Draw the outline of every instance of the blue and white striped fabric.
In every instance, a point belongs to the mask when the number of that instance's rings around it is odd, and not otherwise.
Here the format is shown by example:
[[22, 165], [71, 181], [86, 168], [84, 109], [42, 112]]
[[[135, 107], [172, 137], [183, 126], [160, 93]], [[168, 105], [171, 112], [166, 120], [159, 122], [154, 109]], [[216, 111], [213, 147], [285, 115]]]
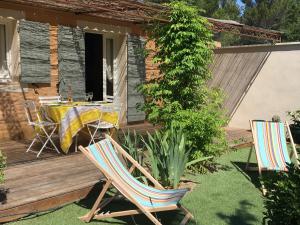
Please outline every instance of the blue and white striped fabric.
[[255, 145], [257, 158], [259, 166], [263, 169], [272, 170], [280, 170], [287, 171], [287, 163], [292, 163], [289, 156], [286, 142], [284, 124], [280, 122], [253, 121], [252, 120], [253, 130], [254, 143]]
[[113, 147], [109, 139], [105, 139], [95, 144], [88, 146], [86, 149], [91, 152], [94, 158], [102, 169], [104, 173], [109, 175], [112, 179], [113, 184], [123, 195], [129, 199], [132, 198], [140, 204], [146, 208], [156, 208], [176, 205], [180, 200], [186, 193], [189, 189], [165, 190], [160, 190], [146, 185], [142, 183], [133, 177], [128, 171], [125, 167], [120, 160]]

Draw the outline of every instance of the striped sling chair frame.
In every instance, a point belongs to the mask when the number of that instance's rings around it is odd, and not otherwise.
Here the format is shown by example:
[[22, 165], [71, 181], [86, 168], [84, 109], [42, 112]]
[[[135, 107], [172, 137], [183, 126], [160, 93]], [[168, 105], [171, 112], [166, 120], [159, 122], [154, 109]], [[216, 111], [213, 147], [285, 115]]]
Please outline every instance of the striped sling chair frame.
[[[296, 159], [296, 163], [299, 167], [298, 157], [294, 142], [287, 122], [276, 122], [257, 120], [250, 121], [250, 126], [252, 131], [253, 139], [253, 144], [251, 149], [249, 155], [246, 166], [246, 169], [251, 170], [258, 170], [260, 177], [263, 171], [287, 171], [287, 164], [291, 162], [291, 158], [294, 156]], [[249, 167], [249, 163], [253, 149], [253, 145], [255, 149], [258, 167]], [[289, 155], [287, 146], [286, 137], [286, 130], [287, 130], [290, 140], [292, 146], [292, 150]], [[263, 193], [265, 194], [265, 190], [262, 184], [263, 189]]]
[[[139, 164], [115, 141], [108, 135], [105, 135], [105, 139], [87, 147], [79, 146], [79, 149], [94, 163], [96, 167], [100, 169], [103, 174], [106, 178], [104, 187], [99, 195], [92, 208], [88, 213], [80, 218], [83, 221], [88, 222], [92, 219], [101, 220], [101, 219], [124, 216], [130, 216], [143, 213], [156, 225], [162, 225], [161, 223], [152, 213], [164, 211], [177, 210], [182, 210], [185, 216], [179, 225], [185, 225], [189, 219], [194, 217], [189, 211], [179, 204], [179, 202], [184, 195], [190, 190], [188, 189], [176, 189], [168, 190], [164, 189], [160, 183], [156, 180]], [[138, 209], [104, 213], [100, 213], [101, 210], [113, 200], [117, 197], [117, 194], [120, 194], [135, 205]], [[138, 169], [154, 186], [154, 187], [147, 186], [136, 179], [131, 175], [134, 169]], [[110, 187], [114, 187], [120, 192], [110, 198], [104, 199], [104, 196]], [[132, 165], [128, 170], [124, 165], [124, 161], [129, 161]]]

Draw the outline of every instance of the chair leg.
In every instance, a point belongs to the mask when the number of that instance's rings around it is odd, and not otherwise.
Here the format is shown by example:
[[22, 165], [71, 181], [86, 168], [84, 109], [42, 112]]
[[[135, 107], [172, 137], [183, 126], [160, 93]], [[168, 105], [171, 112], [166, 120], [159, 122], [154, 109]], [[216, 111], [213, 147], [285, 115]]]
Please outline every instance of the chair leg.
[[185, 216], [181, 222], [180, 225], [185, 225], [192, 217], [193, 219], [193, 216], [185, 207], [181, 206], [179, 206], [179, 210], [180, 209], [184, 212]]
[[[263, 196], [265, 196], [267, 192], [267, 191], [263, 183], [261, 183], [261, 189]], [[261, 168], [258, 168], [259, 176], [261, 179], [262, 177], [262, 173]]]
[[248, 170], [250, 160], [252, 155], [253, 149], [253, 145], [252, 145], [250, 150], [249, 153], [248, 158], [245, 169]]
[[47, 139], [40, 150], [37, 155], [37, 159], [39, 157], [43, 150], [46, 146], [49, 140], [50, 139]]
[[57, 153], [60, 154], [59, 150], [58, 149], [55, 144], [51, 138], [57, 128], [57, 126], [55, 126], [54, 130], [50, 133], [49, 138], [49, 140], [52, 145]]
[[51, 136], [52, 136], [56, 129], [56, 126], [53, 130], [50, 134], [50, 136], [45, 129], [43, 128], [45, 127], [41, 127], [42, 131], [44, 132], [47, 137], [47, 139], [44, 144], [40, 150], [37, 155], [37, 159], [39, 157], [43, 150], [46, 146], [49, 141], [50, 141], [55, 148], [55, 149], [59, 154], [59, 152], [52, 140], [51, 141]]
[[94, 204], [91, 210], [85, 215], [79, 218], [83, 221], [86, 222], [90, 222], [90, 220], [94, 217], [95, 213], [95, 212], [100, 210], [99, 207], [100, 204], [106, 192], [110, 186], [112, 182], [112, 181], [108, 180], [110, 181], [107, 181], [100, 194]]
[[152, 215], [153, 214], [148, 211], [145, 211], [144, 214], [156, 225], [162, 225], [159, 220]]
[[95, 128], [95, 132], [94, 130], [93, 135], [89, 128], [87, 125], [87, 127], [88, 131], [91, 137], [91, 139], [89, 143], [90, 146], [92, 142], [95, 144], [95, 142], [94, 138], [97, 133], [98, 129], [99, 128]]
[[78, 150], [78, 134], [76, 134], [75, 139], [75, 152], [79, 151]]
[[30, 145], [27, 149], [26, 152], [28, 152], [32, 149], [31, 148], [34, 144], [37, 139], [37, 135], [33, 140]]

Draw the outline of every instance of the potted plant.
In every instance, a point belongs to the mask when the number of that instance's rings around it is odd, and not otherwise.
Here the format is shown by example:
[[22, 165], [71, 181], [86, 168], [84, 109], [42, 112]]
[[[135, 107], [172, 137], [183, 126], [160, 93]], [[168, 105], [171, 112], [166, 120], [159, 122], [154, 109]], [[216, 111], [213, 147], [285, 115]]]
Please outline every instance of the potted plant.
[[288, 114], [291, 119], [293, 123], [290, 126], [290, 128], [294, 142], [298, 144], [300, 144], [300, 110], [296, 110], [298, 111], [288, 112]]

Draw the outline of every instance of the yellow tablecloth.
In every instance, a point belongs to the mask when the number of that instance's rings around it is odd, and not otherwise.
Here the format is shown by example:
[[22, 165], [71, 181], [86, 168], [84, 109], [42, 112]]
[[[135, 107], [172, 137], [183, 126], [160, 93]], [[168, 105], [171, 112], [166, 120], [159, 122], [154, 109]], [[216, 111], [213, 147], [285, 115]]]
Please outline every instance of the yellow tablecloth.
[[63, 105], [49, 105], [43, 106], [43, 112], [47, 114], [45, 115], [49, 118], [54, 122], [59, 124], [59, 134], [61, 149], [66, 153], [67, 153], [72, 143], [73, 138], [81, 129], [85, 127], [86, 124], [97, 121], [99, 119], [99, 115], [102, 114], [101, 117], [102, 120], [113, 124], [118, 127], [118, 112], [101, 112], [101, 106], [93, 105], [87, 105], [87, 103], [75, 103]]

